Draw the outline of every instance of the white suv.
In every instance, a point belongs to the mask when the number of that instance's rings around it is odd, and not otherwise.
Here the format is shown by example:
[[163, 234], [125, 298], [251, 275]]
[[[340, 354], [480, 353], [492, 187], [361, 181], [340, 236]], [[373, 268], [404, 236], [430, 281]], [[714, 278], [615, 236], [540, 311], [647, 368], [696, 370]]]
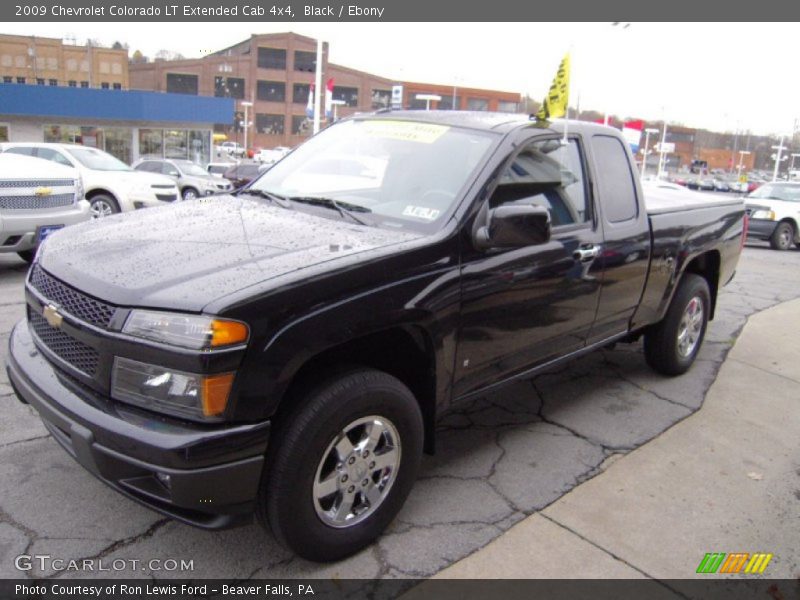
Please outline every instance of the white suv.
[[14, 153], [43, 158], [59, 164], [77, 169], [82, 178], [86, 198], [90, 203], [93, 218], [103, 217], [116, 213], [165, 204], [178, 199], [178, 190], [175, 181], [165, 176], [135, 171], [130, 167], [109, 154], [98, 149], [80, 145], [52, 143], [3, 143], [2, 147], [3, 153]]
[[770, 241], [772, 249], [787, 250], [794, 244], [800, 247], [800, 183], [784, 182], [773, 182], [764, 184], [745, 197], [746, 210], [749, 217], [748, 237]]
[[88, 220], [90, 216], [89, 203], [83, 199], [83, 192], [80, 175], [75, 169], [34, 158], [5, 153], [0, 155], [0, 252], [15, 252], [26, 261], [31, 262], [38, 246], [45, 238], [55, 231], [69, 225]]

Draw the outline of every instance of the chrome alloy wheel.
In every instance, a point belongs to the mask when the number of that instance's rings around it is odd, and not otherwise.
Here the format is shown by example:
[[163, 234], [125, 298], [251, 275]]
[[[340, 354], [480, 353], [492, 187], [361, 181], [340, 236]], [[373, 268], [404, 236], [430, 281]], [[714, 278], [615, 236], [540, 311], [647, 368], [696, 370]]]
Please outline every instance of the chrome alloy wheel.
[[313, 500], [317, 515], [325, 524], [337, 528], [345, 528], [357, 524], [373, 514], [387, 496], [396, 478], [401, 458], [401, 444], [397, 428], [385, 417], [373, 415], [357, 419], [346, 426], [330, 443], [324, 453], [316, 471], [313, 487]]
[[688, 303], [681, 319], [678, 331], [677, 343], [679, 354], [683, 357], [688, 357], [693, 353], [697, 346], [702, 331], [704, 312], [702, 299], [698, 296], [694, 296]]
[[104, 200], [100, 199], [96, 199], [91, 202], [90, 209], [91, 217], [94, 219], [110, 216], [114, 213], [114, 209], [109, 203]]

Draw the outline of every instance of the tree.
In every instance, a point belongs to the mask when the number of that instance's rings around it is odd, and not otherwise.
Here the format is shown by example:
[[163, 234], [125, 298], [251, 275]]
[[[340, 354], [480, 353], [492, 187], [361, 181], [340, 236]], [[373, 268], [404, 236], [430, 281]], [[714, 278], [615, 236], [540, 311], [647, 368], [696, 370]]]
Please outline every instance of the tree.
[[142, 54], [140, 50], [135, 50], [131, 58], [131, 63], [136, 64], [146, 63], [150, 60], [146, 56]]
[[175, 60], [183, 60], [185, 57], [180, 53], [164, 49], [161, 49], [156, 53], [154, 58], [157, 60], [164, 60], [168, 61]]
[[111, 47], [116, 50], [128, 50], [130, 46], [126, 43], [122, 43], [119, 41], [115, 41]]

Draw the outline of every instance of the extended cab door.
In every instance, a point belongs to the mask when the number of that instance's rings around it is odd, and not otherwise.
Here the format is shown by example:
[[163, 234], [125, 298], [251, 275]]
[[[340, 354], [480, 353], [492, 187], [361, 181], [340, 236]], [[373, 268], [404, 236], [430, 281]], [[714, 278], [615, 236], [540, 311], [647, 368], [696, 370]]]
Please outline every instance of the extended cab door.
[[545, 137], [541, 135], [521, 142], [518, 153], [507, 162], [489, 199], [476, 219], [486, 218], [487, 209], [507, 204], [532, 204], [546, 207], [551, 214], [552, 236], [548, 243], [511, 248], [476, 249], [474, 244], [466, 243], [462, 253], [462, 310], [454, 378], [454, 397], [462, 396], [501, 381], [561, 355], [582, 348], [594, 322], [599, 296], [601, 274], [596, 266], [596, 259], [602, 251], [602, 236], [588, 185], [586, 156], [581, 139], [573, 136], [565, 146], [561, 138]]
[[604, 234], [604, 245], [596, 265], [603, 272], [602, 285], [596, 320], [589, 339], [589, 343], [599, 342], [627, 331], [630, 320], [640, 303], [646, 282], [651, 248], [649, 220], [644, 205], [644, 199], [639, 196], [641, 188], [637, 184], [639, 176], [623, 140], [617, 135], [594, 134], [591, 139], [591, 152], [598, 209]]

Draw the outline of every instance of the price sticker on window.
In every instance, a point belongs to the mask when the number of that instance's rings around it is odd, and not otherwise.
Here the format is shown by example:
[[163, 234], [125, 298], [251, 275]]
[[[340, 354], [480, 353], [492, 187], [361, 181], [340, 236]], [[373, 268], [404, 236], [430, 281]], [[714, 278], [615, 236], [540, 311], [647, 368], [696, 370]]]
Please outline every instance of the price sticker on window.
[[451, 128], [442, 125], [413, 122], [385, 120], [364, 121], [362, 126], [366, 135], [382, 138], [402, 140], [428, 144], [432, 144]]

